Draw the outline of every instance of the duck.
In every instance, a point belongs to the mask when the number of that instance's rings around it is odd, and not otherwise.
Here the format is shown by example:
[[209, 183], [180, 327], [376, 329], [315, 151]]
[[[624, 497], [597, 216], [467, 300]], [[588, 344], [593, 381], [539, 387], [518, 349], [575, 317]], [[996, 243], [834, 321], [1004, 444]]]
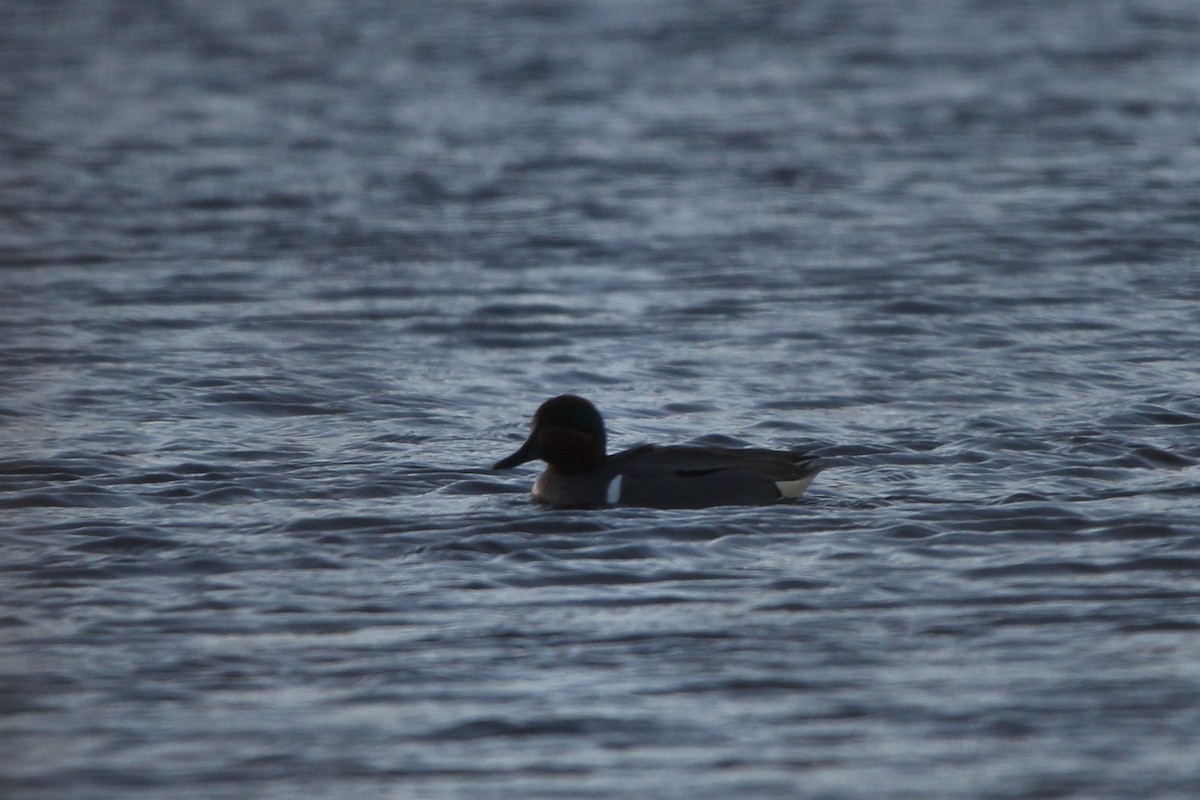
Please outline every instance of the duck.
[[602, 415], [589, 400], [569, 393], [544, 401], [533, 416], [528, 438], [516, 452], [494, 464], [492, 470], [504, 470], [539, 459], [548, 463], [532, 488], [532, 501], [553, 508], [592, 508], [624, 506], [676, 509], [737, 505], [766, 505], [800, 497], [824, 466], [820, 460], [798, 451], [704, 446], [643, 444], [611, 455], [607, 454], [607, 435]]

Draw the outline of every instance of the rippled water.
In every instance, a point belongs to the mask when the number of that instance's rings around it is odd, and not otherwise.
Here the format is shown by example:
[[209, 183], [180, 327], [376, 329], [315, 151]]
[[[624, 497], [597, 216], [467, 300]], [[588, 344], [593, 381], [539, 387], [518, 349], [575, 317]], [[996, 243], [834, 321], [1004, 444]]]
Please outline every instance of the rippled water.
[[[0, 34], [0, 588], [0, 792], [7, 798], [486, 797], [1191, 798], [1200, 780], [1200, 142], [1200, 11], [1178, 2], [632, 3], [38, 2], [10, 2]], [[541, 400], [566, 390], [590, 396], [608, 416], [611, 445], [702, 440], [814, 449], [832, 462], [800, 504], [696, 511], [544, 511], [526, 498], [537, 468], [492, 474], [486, 467], [513, 449]]]

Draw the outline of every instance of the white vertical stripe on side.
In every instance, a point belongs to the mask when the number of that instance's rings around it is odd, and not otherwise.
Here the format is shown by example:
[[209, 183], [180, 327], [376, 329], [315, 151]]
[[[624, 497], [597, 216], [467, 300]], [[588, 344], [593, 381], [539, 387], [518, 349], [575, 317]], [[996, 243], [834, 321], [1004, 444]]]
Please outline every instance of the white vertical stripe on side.
[[618, 474], [608, 484], [606, 495], [606, 502], [610, 505], [614, 505], [619, 502], [622, 480], [622, 475]]

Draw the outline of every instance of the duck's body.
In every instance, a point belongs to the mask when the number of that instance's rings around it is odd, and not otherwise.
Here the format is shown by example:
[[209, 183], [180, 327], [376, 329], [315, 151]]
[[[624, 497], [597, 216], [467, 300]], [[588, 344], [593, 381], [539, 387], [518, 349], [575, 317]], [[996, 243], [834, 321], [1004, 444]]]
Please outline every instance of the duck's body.
[[695, 508], [725, 505], [762, 505], [800, 496], [823, 466], [817, 460], [798, 452], [689, 446], [642, 445], [610, 456], [605, 453], [605, 432], [602, 419], [591, 402], [569, 394], [547, 400], [534, 415], [530, 437], [516, 453], [494, 465], [494, 469], [503, 469], [540, 458], [550, 464], [534, 484], [533, 500], [554, 507], [640, 506], [662, 508]]

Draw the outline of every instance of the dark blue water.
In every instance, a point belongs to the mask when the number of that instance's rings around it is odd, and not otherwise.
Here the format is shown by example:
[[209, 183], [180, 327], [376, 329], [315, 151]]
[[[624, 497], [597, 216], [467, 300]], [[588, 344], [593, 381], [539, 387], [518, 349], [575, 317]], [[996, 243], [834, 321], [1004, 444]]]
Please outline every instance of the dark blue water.
[[[0, 37], [0, 792], [6, 798], [730, 798], [1186, 798], [1200, 785], [1200, 8], [1172, 1], [651, 2], [23, 1], [5, 3]], [[698, 440], [814, 449], [832, 462], [801, 503], [765, 508], [553, 512], [528, 504], [535, 467], [493, 474], [486, 467], [515, 448], [539, 402], [562, 391], [590, 396], [608, 416], [611, 445]]]

